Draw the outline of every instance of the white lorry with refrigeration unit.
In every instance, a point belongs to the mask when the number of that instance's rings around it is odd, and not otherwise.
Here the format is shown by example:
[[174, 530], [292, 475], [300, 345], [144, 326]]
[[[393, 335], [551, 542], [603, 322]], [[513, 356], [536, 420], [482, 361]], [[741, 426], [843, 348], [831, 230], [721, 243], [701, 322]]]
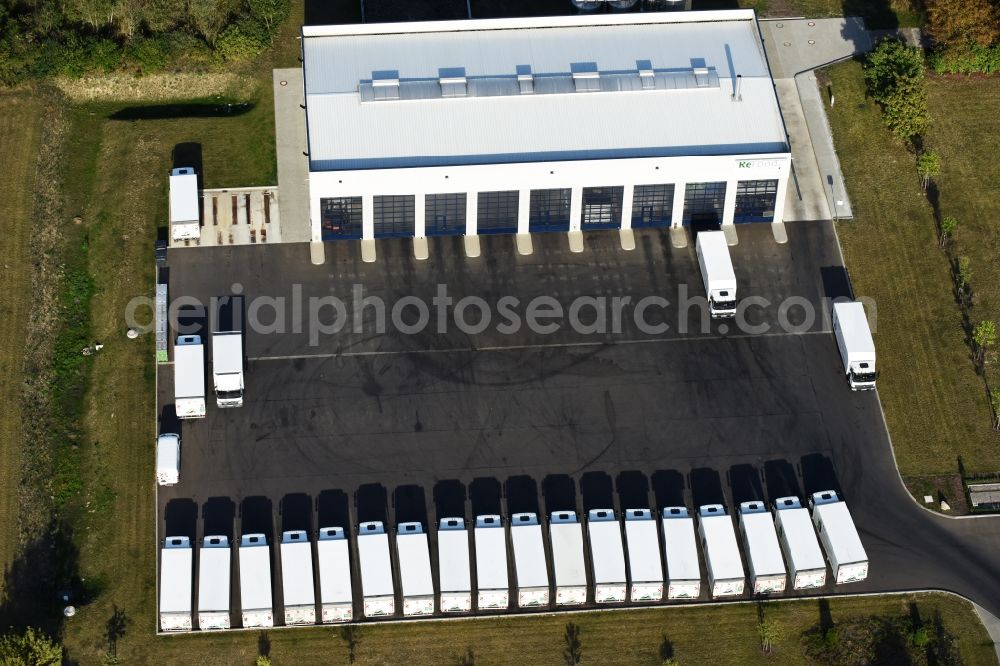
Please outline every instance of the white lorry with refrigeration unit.
[[661, 601], [663, 597], [664, 580], [660, 552], [657, 524], [650, 509], [626, 509], [625, 514], [624, 529], [630, 576], [629, 600], [635, 602]]
[[325, 527], [319, 529], [316, 545], [320, 596], [321, 623], [348, 622], [353, 619], [353, 596], [349, 544], [345, 530], [341, 527]]
[[588, 512], [588, 531], [594, 586], [594, 598], [596, 603], [614, 603], [626, 601], [628, 588], [621, 526], [612, 509], [595, 509]]
[[829, 561], [834, 582], [838, 584], [863, 581], [867, 578], [869, 566], [868, 558], [847, 505], [832, 490], [814, 493], [810, 500], [812, 507], [812, 519]]
[[172, 631], [188, 631], [192, 629], [193, 551], [189, 537], [167, 537], [161, 550], [160, 573], [160, 588], [159, 617], [160, 629], [165, 632]]
[[242, 623], [243, 628], [268, 628], [273, 626], [273, 605], [271, 577], [270, 549], [265, 534], [244, 534], [240, 540], [239, 557], [239, 569]]
[[876, 368], [876, 350], [862, 302], [842, 302], [833, 304], [833, 328], [843, 366], [843, 372], [852, 390], [871, 390], [875, 388], [878, 372]]
[[238, 407], [243, 406], [244, 386], [244, 369], [243, 340], [241, 331], [225, 331], [212, 333], [212, 352], [213, 380], [217, 406], [221, 408]]
[[550, 598], [549, 580], [546, 562], [542, 531], [536, 513], [518, 513], [511, 516], [510, 533], [514, 556], [516, 585], [518, 596], [518, 606], [522, 608], [548, 606]]
[[316, 620], [312, 545], [306, 532], [302, 530], [292, 530], [283, 532], [280, 547], [284, 617], [285, 625], [304, 625], [315, 624]]
[[696, 250], [712, 318], [725, 318], [735, 316], [737, 308], [736, 296], [737, 292], [737, 283], [725, 234], [721, 231], [704, 231], [697, 234], [696, 241]]
[[582, 527], [573, 511], [557, 511], [550, 514], [549, 530], [550, 542], [552, 550], [553, 568], [555, 583], [555, 601], [557, 605], [581, 605], [587, 602], [587, 581], [585, 565]]
[[179, 482], [180, 462], [180, 436], [173, 433], [161, 433], [157, 439], [156, 452], [156, 475], [158, 486], [170, 486], [175, 485]]
[[745, 574], [732, 520], [722, 504], [712, 504], [699, 507], [699, 531], [704, 550], [710, 593], [713, 598], [742, 595], [745, 587]]
[[694, 521], [686, 507], [666, 507], [662, 510], [661, 519], [664, 541], [664, 555], [666, 566], [667, 599], [698, 599], [701, 591], [701, 572], [699, 563]]
[[787, 575], [780, 546], [772, 516], [763, 501], [748, 501], [740, 504], [739, 525], [748, 562], [751, 591], [754, 595], [784, 592], [787, 581]]
[[396, 535], [396, 542], [404, 616], [415, 616], [432, 615], [434, 611], [434, 589], [427, 536], [420, 522], [405, 522], [398, 525]]
[[230, 603], [231, 581], [231, 550], [228, 537], [221, 535], [205, 536], [199, 553], [198, 588], [198, 625], [201, 630], [222, 630], [231, 628]]
[[181, 419], [203, 418], [206, 414], [205, 388], [204, 347], [199, 335], [183, 335], [178, 337], [174, 346], [174, 385], [175, 409], [177, 417]]
[[378, 521], [362, 522], [358, 527], [358, 537], [357, 542], [363, 600], [363, 613], [365, 617], [379, 617], [390, 616], [395, 613], [395, 597], [392, 573], [392, 568], [388, 537], [382, 522]]
[[477, 608], [481, 610], [494, 609], [505, 610], [509, 608], [509, 581], [506, 531], [502, 522], [501, 516], [484, 514], [476, 517], [474, 532], [477, 584]]
[[201, 231], [200, 226], [200, 203], [197, 176], [193, 167], [181, 167], [172, 169], [169, 179], [169, 223], [172, 241], [180, 241], [199, 240]]
[[776, 499], [774, 503], [774, 520], [777, 533], [788, 567], [793, 589], [811, 589], [823, 587], [826, 581], [826, 564], [808, 510], [802, 507], [798, 497], [790, 496]]
[[437, 537], [437, 543], [439, 571], [439, 604], [441, 611], [446, 613], [469, 612], [472, 608], [471, 576], [468, 533], [463, 518], [454, 517], [440, 519]]

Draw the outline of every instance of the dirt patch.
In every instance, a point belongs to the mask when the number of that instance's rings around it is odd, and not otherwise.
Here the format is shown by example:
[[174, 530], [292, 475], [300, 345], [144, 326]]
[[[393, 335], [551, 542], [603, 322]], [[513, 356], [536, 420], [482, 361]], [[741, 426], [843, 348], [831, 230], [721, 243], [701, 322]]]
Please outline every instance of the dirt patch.
[[[961, 476], [957, 474], [931, 476], [905, 477], [904, 482], [907, 488], [919, 504], [944, 515], [964, 515], [970, 513]], [[950, 507], [950, 511], [941, 511], [941, 505], [943, 499]], [[925, 496], [932, 496], [934, 501], [930, 504], [925, 504]]]
[[77, 78], [57, 77], [53, 82], [72, 102], [114, 101], [119, 102], [152, 101], [216, 97], [244, 97], [257, 86], [252, 79], [242, 75], [224, 72], [212, 73], [168, 73], [139, 76], [127, 74], [115, 74]]

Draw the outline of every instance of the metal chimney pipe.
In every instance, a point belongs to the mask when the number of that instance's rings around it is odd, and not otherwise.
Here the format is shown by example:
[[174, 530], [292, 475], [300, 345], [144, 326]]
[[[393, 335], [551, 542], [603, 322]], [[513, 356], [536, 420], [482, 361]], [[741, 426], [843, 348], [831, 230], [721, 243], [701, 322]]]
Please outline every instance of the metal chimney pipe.
[[737, 74], [735, 83], [734, 92], [732, 98], [735, 101], [742, 101], [741, 91], [742, 75]]

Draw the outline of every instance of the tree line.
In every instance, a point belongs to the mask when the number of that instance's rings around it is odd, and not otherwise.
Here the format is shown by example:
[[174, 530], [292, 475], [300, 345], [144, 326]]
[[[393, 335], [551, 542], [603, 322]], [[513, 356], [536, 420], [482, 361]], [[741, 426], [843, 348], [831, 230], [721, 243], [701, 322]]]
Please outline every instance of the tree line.
[[927, 25], [926, 30], [933, 47], [928, 59], [930, 67], [937, 73], [1000, 73], [1000, 4], [995, 0], [926, 0]]
[[289, 0], [8, 0], [0, 3], [0, 82], [9, 85], [27, 79], [57, 74], [78, 76], [89, 73], [125, 70], [141, 73], [155, 72], [170, 66], [185, 65], [189, 68], [206, 67], [217, 61], [232, 61], [252, 58], [270, 45], [278, 28], [289, 14]]

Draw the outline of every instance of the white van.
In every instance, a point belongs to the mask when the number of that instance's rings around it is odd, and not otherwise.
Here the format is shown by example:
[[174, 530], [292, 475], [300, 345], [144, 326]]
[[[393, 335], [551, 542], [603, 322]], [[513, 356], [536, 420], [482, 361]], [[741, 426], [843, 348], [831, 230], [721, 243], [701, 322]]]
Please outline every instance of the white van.
[[176, 485], [179, 480], [180, 458], [180, 440], [179, 435], [171, 433], [164, 433], [157, 438], [156, 459], [156, 477], [158, 485], [165, 486]]

